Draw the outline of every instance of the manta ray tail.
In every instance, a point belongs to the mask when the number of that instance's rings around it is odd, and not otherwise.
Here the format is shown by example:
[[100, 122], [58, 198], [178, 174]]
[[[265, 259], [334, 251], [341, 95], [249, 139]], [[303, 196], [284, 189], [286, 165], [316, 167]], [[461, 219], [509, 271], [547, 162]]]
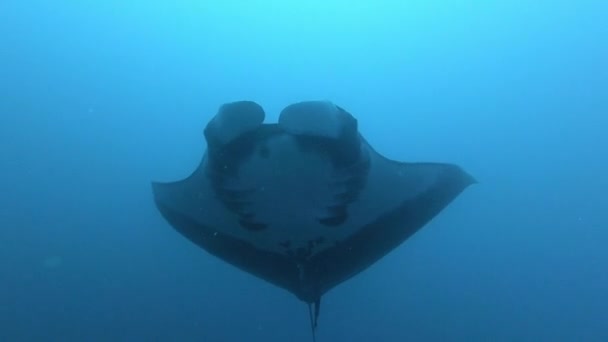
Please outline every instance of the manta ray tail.
[[[312, 342], [316, 342], [316, 330], [318, 319], [318, 318], [320, 311], [320, 298], [313, 303], [308, 303], [309, 318], [310, 320], [312, 336]], [[313, 313], [313, 305], [314, 307], [314, 316]]]

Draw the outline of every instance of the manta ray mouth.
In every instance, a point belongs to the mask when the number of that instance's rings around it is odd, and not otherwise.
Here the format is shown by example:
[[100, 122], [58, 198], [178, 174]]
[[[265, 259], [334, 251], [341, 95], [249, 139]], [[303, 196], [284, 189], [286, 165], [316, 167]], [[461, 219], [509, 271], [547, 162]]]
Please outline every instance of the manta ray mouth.
[[[286, 197], [301, 196], [300, 205], [308, 205], [310, 211], [320, 212], [315, 218], [320, 224], [330, 227], [338, 226], [348, 219], [348, 206], [357, 199], [366, 183], [370, 167], [369, 150], [361, 148], [360, 142], [357, 146], [359, 158], [352, 160], [347, 164], [341, 161], [336, 163], [328, 147], [332, 141], [314, 145], [309, 137], [297, 137], [286, 143], [284, 137], [280, 142], [272, 141], [276, 136], [285, 132], [273, 130], [272, 134], [265, 135], [253, 145], [250, 136], [260, 132], [250, 132], [235, 140], [228, 146], [216, 150], [210, 158], [213, 162], [208, 163], [205, 171], [210, 180], [216, 196], [227, 209], [239, 217], [239, 224], [245, 229], [252, 231], [261, 231], [268, 228], [268, 223], [262, 222], [253, 205], [257, 198], [261, 201], [259, 192], [268, 191], [272, 188], [272, 184], [243, 180], [245, 171], [253, 167], [264, 168], [273, 175], [272, 182], [281, 184], [281, 189]], [[327, 190], [324, 201], [319, 201], [316, 196], [305, 197], [309, 194], [299, 183], [294, 183], [292, 173], [300, 173], [299, 179], [310, 179], [315, 182], [322, 182], [321, 187]], [[225, 151], [237, 149], [232, 145], [242, 145], [250, 154], [242, 153], [242, 157], [236, 160], [223, 157], [233, 155]], [[293, 160], [293, 156], [300, 153], [317, 157], [306, 165], [300, 165]], [[285, 208], [285, 210], [301, 211], [299, 207]], [[260, 150], [265, 152], [255, 154]], [[264, 131], [265, 127], [259, 129]]]

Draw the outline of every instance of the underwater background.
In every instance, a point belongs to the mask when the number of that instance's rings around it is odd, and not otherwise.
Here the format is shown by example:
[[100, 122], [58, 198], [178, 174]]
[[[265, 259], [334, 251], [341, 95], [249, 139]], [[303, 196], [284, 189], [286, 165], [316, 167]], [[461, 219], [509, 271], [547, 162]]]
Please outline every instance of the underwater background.
[[222, 103], [245, 99], [260, 102], [272, 122], [286, 105], [303, 100], [329, 99], [359, 119], [360, 131], [378, 151], [396, 160], [458, 163], [479, 181], [419, 232], [372, 267], [324, 295], [316, 340], [320, 341], [608, 341], [608, 133], [608, 1], [468, 1], [312, 0], [134, 1], [2, 0], [0, 4], [0, 341], [311, 341], [307, 307], [291, 294], [239, 270], [206, 253], [174, 231], [155, 209], [149, 182], [178, 180], [196, 168], [205, 148], [203, 128]]

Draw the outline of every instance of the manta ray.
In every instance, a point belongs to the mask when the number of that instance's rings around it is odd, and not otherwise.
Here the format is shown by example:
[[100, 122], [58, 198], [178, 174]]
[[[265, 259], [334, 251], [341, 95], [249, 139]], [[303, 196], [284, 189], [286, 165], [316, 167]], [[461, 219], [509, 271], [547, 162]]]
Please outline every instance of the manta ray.
[[437, 215], [464, 190], [476, 180], [457, 165], [441, 163], [410, 163], [391, 160], [378, 153], [359, 132], [357, 119], [346, 110], [329, 101], [308, 101], [291, 104], [282, 110], [277, 123], [264, 123], [265, 111], [254, 101], [239, 101], [222, 105], [204, 129], [207, 148], [198, 167], [188, 178], [175, 182], [152, 182], [152, 188], [156, 206], [166, 221], [186, 238], [211, 254], [238, 268], [290, 292], [308, 304], [313, 340], [320, 308], [321, 297], [331, 289], [366, 269], [402, 243]]

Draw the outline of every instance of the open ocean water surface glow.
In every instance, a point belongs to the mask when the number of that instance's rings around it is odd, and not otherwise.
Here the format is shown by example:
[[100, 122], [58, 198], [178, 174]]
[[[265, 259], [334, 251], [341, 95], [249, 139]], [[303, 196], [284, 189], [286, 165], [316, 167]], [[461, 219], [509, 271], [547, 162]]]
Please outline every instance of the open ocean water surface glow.
[[336, 1], [82, 1], [2, 0], [0, 6], [0, 341], [311, 341], [306, 306], [290, 294], [234, 268], [199, 249], [175, 232], [154, 209], [149, 181], [181, 179], [196, 167], [204, 150], [203, 127], [222, 103], [242, 99], [254, 100], [266, 108], [268, 120], [275, 120], [282, 107], [301, 100], [329, 99], [358, 117], [361, 131], [379, 151], [397, 160], [450, 162], [461, 165], [480, 181], [413, 237], [369, 269], [325, 295], [317, 335], [318, 341], [608, 341], [608, 200], [608, 134], [608, 1]]

